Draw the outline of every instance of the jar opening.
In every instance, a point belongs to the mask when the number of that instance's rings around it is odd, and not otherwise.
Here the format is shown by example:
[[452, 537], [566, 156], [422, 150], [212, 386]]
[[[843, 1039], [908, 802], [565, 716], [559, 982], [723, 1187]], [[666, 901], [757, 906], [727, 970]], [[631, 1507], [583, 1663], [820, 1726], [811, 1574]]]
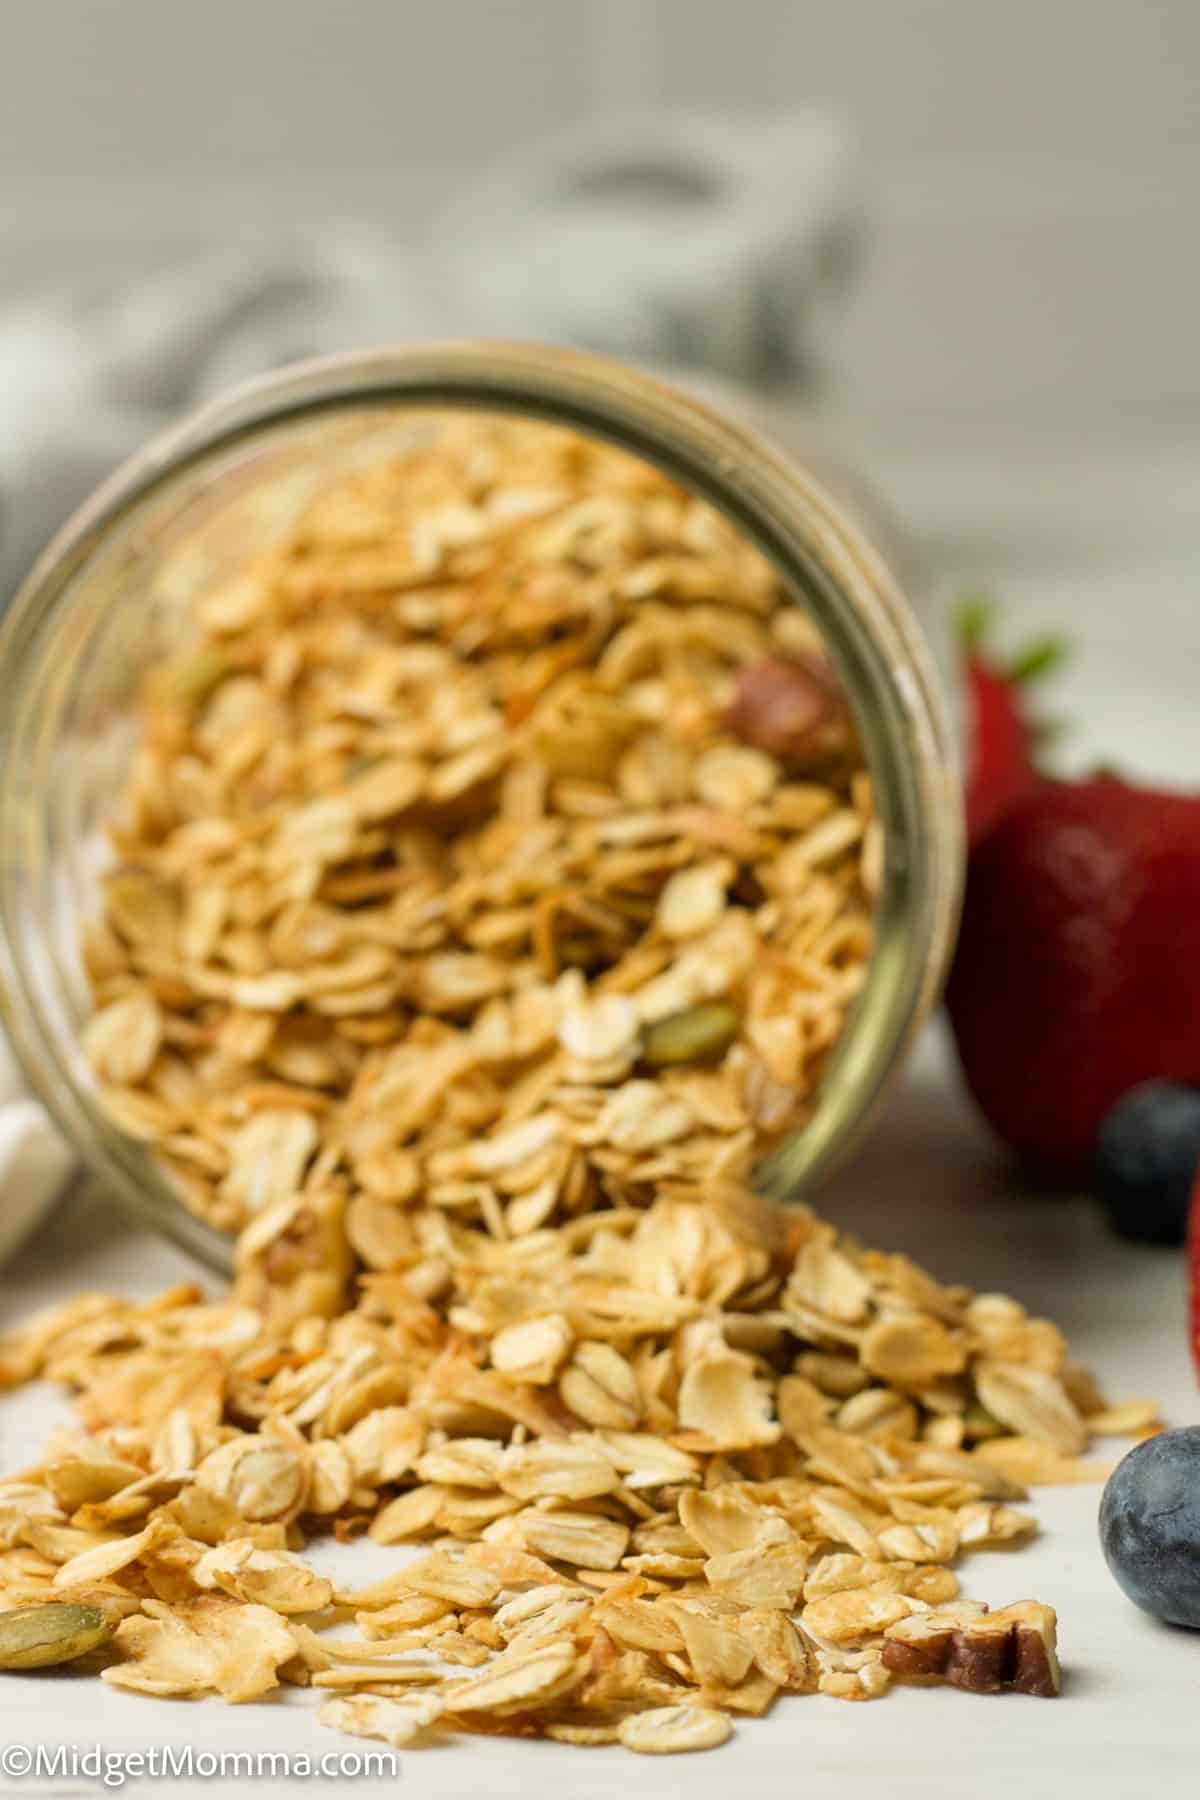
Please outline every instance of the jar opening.
[[[777, 1150], [764, 1172], [772, 1186], [794, 1192], [813, 1183], [870, 1112], [936, 991], [949, 941], [957, 884], [954, 778], [923, 646], [886, 573], [821, 492], [759, 444], [695, 404], [635, 375], [574, 356], [523, 348], [469, 345], [342, 359], [285, 373], [220, 403], [134, 461], [76, 520], [36, 570], [0, 634], [0, 664], [9, 671], [16, 699], [0, 729], [0, 822], [9, 848], [0, 889], [0, 917], [4, 928], [3, 975], [17, 1048], [39, 1090], [77, 1143], [140, 1211], [212, 1259], [222, 1242], [148, 1186], [145, 1158], [136, 1141], [153, 1135], [148, 1109], [127, 1108], [119, 1132], [97, 1118], [94, 1083], [78, 1043], [91, 1004], [75, 933], [101, 878], [97, 848], [118, 784], [136, 748], [128, 701], [148, 663], [177, 683], [167, 709], [202, 708], [200, 755], [190, 739], [170, 765], [170, 782], [184, 785], [158, 801], [163, 817], [155, 817], [153, 789], [139, 793], [139, 830], [117, 841], [125, 870], [155, 862], [166, 815], [203, 840], [207, 779], [254, 722], [255, 686], [270, 688], [262, 669], [239, 666], [235, 658], [256, 638], [252, 602], [242, 593], [262, 544], [296, 532], [296, 518], [311, 520], [333, 468], [358, 468], [358, 483], [298, 553], [289, 575], [304, 596], [289, 611], [297, 635], [329, 628], [332, 655], [341, 655], [346, 631], [353, 659], [354, 618], [384, 603], [405, 628], [394, 649], [413, 663], [412, 646], [446, 648], [445, 619], [454, 656], [420, 675], [429, 708], [449, 707], [448, 731], [464, 734], [456, 749], [439, 745], [437, 769], [490, 743], [483, 712], [455, 714], [487, 656], [501, 659], [508, 691], [485, 696], [511, 734], [535, 720], [549, 771], [541, 813], [519, 791], [505, 803], [529, 809], [521, 827], [532, 832], [550, 815], [614, 864], [616, 885], [595, 893], [564, 864], [552, 902], [541, 892], [535, 901], [552, 920], [536, 943], [530, 919], [509, 923], [533, 969], [528, 987], [576, 968], [614, 1001], [629, 1001], [629, 976], [612, 975], [636, 949], [645, 955], [644, 984], [663, 981], [683, 955], [675, 947], [731, 918], [731, 943], [742, 918], [785, 914], [788, 931], [802, 937], [802, 925], [787, 912], [795, 898], [778, 884], [785, 857], [799, 887], [807, 856], [814, 859], [809, 887], [843, 878], [877, 812], [883, 844], [874, 909], [875, 942], [860, 997], [845, 980], [847, 1028], [828, 1066], [821, 1044], [819, 1099], [803, 1130]], [[488, 547], [508, 535], [542, 542], [555, 580], [533, 581], [525, 567], [521, 604], [504, 619], [505, 636], [490, 640], [469, 606], [446, 596], [473, 580], [472, 545], [482, 540], [473, 497], [433, 497], [428, 530], [450, 560], [422, 571], [408, 522], [405, 551], [413, 567], [369, 570], [370, 557], [390, 554], [366, 514], [386, 500], [372, 474], [438, 434], [431, 415], [449, 411], [457, 418], [535, 419], [609, 444], [679, 484], [694, 500], [671, 501], [669, 484], [641, 489], [632, 474], [624, 498], [638, 521], [580, 494], [569, 506], [549, 505], [540, 524], [536, 455], [518, 483], [509, 482], [506, 517], [487, 519]], [[381, 727], [379, 694], [367, 682], [357, 704], [319, 713], [321, 767], [339, 792], [356, 780], [360, 801], [370, 783], [400, 779], [396, 766], [425, 754], [404, 739], [404, 709], [394, 706]], [[253, 924], [231, 926], [214, 992], [192, 1007], [181, 1001], [174, 1042], [161, 1052], [166, 1068], [182, 1060], [190, 1029], [220, 1031], [219, 1012], [271, 1011], [253, 982], [278, 970], [254, 968]], [[636, 1083], [661, 1068], [663, 1088], [683, 1083], [668, 1034], [646, 1064], [653, 1032], [699, 1008], [730, 1005], [725, 991], [707, 992], [703, 955], [692, 958], [694, 992], [683, 982], [675, 1006], [668, 991], [637, 1015], [637, 1042], [623, 1047], [622, 1082]], [[291, 896], [289, 903], [358, 910], [403, 887], [380, 839], [397, 828], [395, 811], [376, 827], [364, 800], [363, 837], [337, 866], [344, 885]], [[836, 683], [821, 684], [826, 656], [850, 699], [859, 731], [827, 754], [843, 758], [836, 781], [827, 766], [789, 767], [779, 719], [805, 699], [838, 719]], [[612, 611], [612, 632], [590, 644], [590, 654], [608, 660], [603, 693], [594, 696], [568, 678], [570, 659], [555, 673], [554, 654], [578, 626], [567, 570], [594, 608]], [[475, 854], [509, 767], [479, 778], [496, 784], [479, 818], [471, 812], [477, 793], [438, 795], [437, 828], [462, 855]], [[391, 996], [410, 1030], [414, 1013], [446, 1022], [479, 1015], [493, 997], [483, 988], [468, 1002], [432, 985], [412, 951], [414, 992]], [[691, 809], [694, 833], [709, 829], [714, 838], [664, 864], [661, 826], [645, 823], [643, 840], [623, 820], [653, 812]], [[753, 1052], [768, 1069], [786, 1064], [785, 1038], [799, 1016], [777, 996], [753, 1021], [760, 1039]], [[503, 959], [513, 946], [485, 940], [498, 926], [470, 920], [482, 941], [436, 941], [429, 955]], [[136, 889], [140, 876], [116, 893], [117, 935], [123, 942], [120, 907], [162, 907], [162, 890]], [[303, 1003], [315, 1018], [360, 1018], [337, 1010], [338, 978]], [[834, 910], [828, 929], [848, 929], [841, 968], [816, 964], [833, 988], [852, 960], [853, 924]], [[197, 593], [216, 595], [200, 641], [188, 641]], [[330, 595], [341, 580], [361, 583], [339, 623]], [[364, 974], [360, 993], [363, 1044], [371, 1045], [371, 977]], [[301, 1034], [276, 1059], [298, 1070], [311, 1043]], [[861, 769], [846, 762], [851, 740], [870, 766], [874, 802], [867, 799]], [[739, 975], [739, 1002], [749, 983], [769, 990], [769, 970], [745, 967]], [[736, 828], [769, 846], [764, 856], [738, 854]], [[763, 596], [777, 582], [801, 605], [775, 610]], [[621, 562], [622, 532], [647, 536], [635, 559]], [[318, 808], [331, 791], [318, 782], [292, 809]], [[170, 1015], [172, 970], [163, 968], [156, 1005]], [[787, 670], [808, 666], [805, 694], [787, 690]], [[278, 718], [278, 742], [291, 742], [297, 719], [285, 710]], [[492, 914], [518, 913], [522, 902], [507, 894], [490, 903]], [[711, 1013], [685, 1030], [732, 1028]], [[818, 810], [806, 821], [804, 788], [819, 789], [828, 776], [826, 797], [811, 792], [806, 803]], [[175, 880], [181, 895], [199, 884], [188, 870]], [[666, 889], [674, 882], [675, 912], [660, 916]], [[442, 969], [447, 983], [467, 978], [463, 964]], [[177, 1144], [178, 1160], [204, 1157], [194, 1146]], [[238, 775], [250, 793], [259, 777], [250, 766]], [[413, 822], [410, 836], [431, 830], [428, 813]], [[264, 656], [282, 664], [286, 651], [258, 646]], [[154, 959], [145, 951], [137, 968], [154, 976]], [[113, 987], [113, 1004], [121, 999], [121, 975], [106, 977]], [[711, 1068], [704, 1046], [693, 1062], [697, 1070]], [[566, 1047], [586, 1076], [589, 1058]], [[816, 981], [805, 1002], [812, 1010], [821, 994]], [[161, 1084], [150, 1097], [171, 1111]], [[664, 967], [650, 967], [666, 945], [670, 953]], [[722, 835], [704, 811], [725, 817]], [[208, 1184], [217, 1190], [230, 1178], [227, 1170]], [[807, 951], [820, 942], [818, 918]], [[487, 492], [487, 471], [480, 467], [480, 492]], [[657, 527], [648, 518], [657, 504], [662, 515]], [[267, 785], [264, 808], [279, 798]], [[823, 820], [832, 846], [819, 842]], [[318, 670], [309, 684], [321, 693]], [[522, 1198], [506, 1193], [506, 1208]], [[743, 583], [737, 606], [729, 597]], [[252, 609], [239, 621], [238, 604]], [[202, 1166], [196, 1182], [210, 1182]], [[280, 666], [269, 679], [285, 680]]]

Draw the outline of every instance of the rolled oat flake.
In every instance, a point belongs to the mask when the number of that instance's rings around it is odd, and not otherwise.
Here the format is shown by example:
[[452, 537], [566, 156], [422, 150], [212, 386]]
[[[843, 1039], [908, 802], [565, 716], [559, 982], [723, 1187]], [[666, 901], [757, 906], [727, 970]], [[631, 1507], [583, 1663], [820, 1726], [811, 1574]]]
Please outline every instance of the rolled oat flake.
[[63, 1603], [51, 1603], [20, 1608], [0, 1614], [0, 1668], [9, 1671], [36, 1669], [73, 1661], [105, 1642], [111, 1634], [112, 1627], [101, 1611], [91, 1606]]

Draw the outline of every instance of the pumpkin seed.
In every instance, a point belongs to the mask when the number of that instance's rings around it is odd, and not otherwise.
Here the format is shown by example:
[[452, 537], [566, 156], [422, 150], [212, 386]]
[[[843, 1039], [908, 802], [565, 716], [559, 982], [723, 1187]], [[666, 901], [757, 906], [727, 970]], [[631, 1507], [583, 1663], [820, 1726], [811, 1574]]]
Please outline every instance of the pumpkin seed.
[[723, 1002], [709, 1002], [693, 1006], [659, 1020], [648, 1027], [642, 1041], [640, 1060], [653, 1067], [692, 1063], [712, 1059], [724, 1052], [736, 1038], [740, 1022], [739, 1015], [733, 1007]]
[[205, 646], [193, 652], [164, 663], [155, 670], [148, 684], [151, 699], [158, 704], [186, 709], [199, 709], [231, 671], [229, 661], [220, 650], [211, 646]]
[[175, 953], [182, 910], [181, 894], [175, 885], [142, 867], [127, 865], [114, 870], [106, 876], [103, 885], [109, 918], [123, 939], [132, 945], [157, 949], [169, 953]]
[[111, 1634], [112, 1627], [102, 1612], [95, 1607], [66, 1603], [47, 1603], [0, 1613], [0, 1669], [11, 1670], [35, 1669], [72, 1661], [104, 1643]]
[[1007, 1435], [1005, 1426], [980, 1403], [974, 1402], [968, 1406], [963, 1415], [963, 1425], [964, 1435], [969, 1442], [975, 1442]]

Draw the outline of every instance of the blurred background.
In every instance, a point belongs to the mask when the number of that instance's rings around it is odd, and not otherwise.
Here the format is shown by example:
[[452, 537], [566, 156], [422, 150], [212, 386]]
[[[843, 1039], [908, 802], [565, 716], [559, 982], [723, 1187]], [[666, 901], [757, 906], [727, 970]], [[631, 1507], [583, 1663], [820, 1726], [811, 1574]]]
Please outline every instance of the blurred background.
[[[721, 0], [211, 0], [201, 9], [141, 0], [5, 0], [0, 13], [0, 208], [5, 224], [0, 300], [0, 505], [9, 486], [7, 581], [44, 528], [40, 510], [18, 503], [32, 458], [57, 509], [128, 443], [224, 374], [339, 335], [375, 339], [448, 328], [582, 338], [649, 359], [703, 366], [768, 395], [777, 410], [815, 406], [910, 528], [938, 582], [996, 585], [1017, 614], [1080, 629], [1076, 682], [1105, 682], [1102, 648], [1150, 633], [1171, 643], [1195, 638], [1200, 537], [1200, 6], [1178, 0]], [[1174, 729], [1142, 720], [1139, 760], [1160, 767], [1175, 754]], [[704, 149], [741, 172], [727, 192], [687, 173]], [[311, 314], [314, 275], [336, 267], [337, 302]], [[271, 265], [266, 328], [253, 270]], [[64, 482], [77, 432], [88, 447]]]

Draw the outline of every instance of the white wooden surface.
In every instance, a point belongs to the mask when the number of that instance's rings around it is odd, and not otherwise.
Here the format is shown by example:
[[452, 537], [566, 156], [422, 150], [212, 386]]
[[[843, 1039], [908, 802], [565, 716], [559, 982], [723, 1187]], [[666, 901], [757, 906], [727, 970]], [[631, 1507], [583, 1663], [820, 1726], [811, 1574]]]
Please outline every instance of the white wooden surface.
[[[768, 1720], [741, 1722], [728, 1749], [684, 1764], [486, 1739], [402, 1757], [404, 1778], [432, 1800], [456, 1800], [481, 1788], [505, 1800], [562, 1787], [581, 1800], [605, 1800], [615, 1785], [633, 1800], [688, 1788], [698, 1800], [725, 1800], [730, 1790], [801, 1793], [809, 1800], [907, 1800], [949, 1790], [983, 1800], [1126, 1800], [1144, 1787], [1159, 1800], [1194, 1795], [1200, 1636], [1160, 1628], [1128, 1606], [1103, 1567], [1094, 1526], [1099, 1489], [1083, 1487], [1036, 1494], [1043, 1534], [1029, 1550], [972, 1559], [965, 1567], [967, 1590], [995, 1604], [1036, 1595], [1059, 1608], [1067, 1682], [1061, 1702], [974, 1698], [947, 1691], [898, 1691], [879, 1704], [851, 1709], [834, 1701], [782, 1702]], [[987, 562], [1001, 578], [1016, 627], [1044, 618], [1073, 595], [1093, 611], [1063, 702], [1076, 715], [1075, 759], [1115, 752], [1145, 771], [1193, 781], [1200, 766], [1200, 717], [1186, 644], [1194, 627], [1200, 524], [1188, 447], [1163, 440], [1155, 449], [1086, 456], [974, 453], [927, 460], [883, 452], [879, 471], [935, 553], [944, 578]], [[1034, 1310], [1055, 1317], [1116, 1398], [1154, 1394], [1173, 1423], [1197, 1422], [1200, 1405], [1186, 1347], [1183, 1257], [1119, 1243], [1108, 1235], [1089, 1199], [1039, 1196], [1015, 1178], [966, 1104], [942, 1035], [931, 1032], [897, 1102], [868, 1146], [821, 1200], [829, 1214], [870, 1243], [909, 1250], [944, 1277], [1017, 1294]], [[144, 1700], [65, 1675], [0, 1678], [0, 1740], [127, 1749], [151, 1744], [318, 1754], [341, 1742], [315, 1725], [309, 1694], [249, 1707]], [[0, 1275], [0, 1325], [42, 1303], [85, 1287], [147, 1293], [191, 1271], [157, 1239], [128, 1232], [104, 1202], [81, 1194]], [[56, 1396], [36, 1388], [0, 1403], [0, 1469], [28, 1462], [63, 1409]], [[358, 1545], [345, 1553], [356, 1576], [369, 1578], [402, 1553]], [[270, 1781], [256, 1784], [264, 1800], [330, 1790], [324, 1783]], [[0, 1795], [31, 1790], [0, 1778]], [[352, 1789], [365, 1797], [383, 1788], [365, 1781]], [[132, 1792], [166, 1793], [145, 1782]]]

